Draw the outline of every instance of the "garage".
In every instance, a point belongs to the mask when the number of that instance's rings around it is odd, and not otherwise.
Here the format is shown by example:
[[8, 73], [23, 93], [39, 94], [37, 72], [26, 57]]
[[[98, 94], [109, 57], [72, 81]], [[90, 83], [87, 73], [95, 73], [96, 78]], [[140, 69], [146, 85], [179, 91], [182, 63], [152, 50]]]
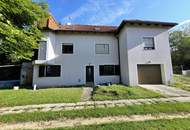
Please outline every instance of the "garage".
[[161, 66], [159, 65], [137, 65], [138, 72], [138, 76], [139, 84], [162, 84], [161, 68]]

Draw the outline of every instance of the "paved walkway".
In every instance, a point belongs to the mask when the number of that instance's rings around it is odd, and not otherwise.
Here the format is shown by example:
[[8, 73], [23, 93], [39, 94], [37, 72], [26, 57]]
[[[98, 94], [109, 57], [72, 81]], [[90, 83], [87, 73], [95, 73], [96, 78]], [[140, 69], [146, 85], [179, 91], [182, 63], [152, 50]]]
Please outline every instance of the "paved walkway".
[[180, 88], [169, 87], [165, 85], [139, 85], [140, 87], [154, 91], [162, 94], [166, 96], [168, 96], [172, 97], [170, 96], [175, 97], [186, 97], [190, 96], [190, 92], [184, 90], [178, 89]]
[[65, 118], [57, 120], [47, 121], [30, 122], [20, 123], [1, 123], [0, 126], [0, 130], [4, 130], [27, 129], [44, 129], [53, 128], [70, 127], [74, 127], [82, 125], [93, 125], [109, 123], [116, 122], [128, 122], [141, 121], [156, 120], [165, 119], [186, 118], [190, 118], [190, 113], [183, 113], [169, 114], [165, 114], [161, 113], [163, 114], [157, 114], [149, 115], [151, 114], [145, 115], [140, 115], [122, 116], [113, 116], [109, 117], [93, 118], [83, 118], [67, 119]]
[[190, 97], [171, 97], [169, 98], [158, 98], [142, 99], [138, 99], [122, 100], [104, 101], [92, 101], [73, 103], [65, 103], [49, 104], [31, 105], [22, 106], [8, 107], [4, 108], [0, 108], [0, 115], [10, 114], [17, 113], [28, 112], [43, 111], [41, 112], [51, 111], [70, 110], [74, 110], [88, 108], [101, 108], [121, 106], [137, 105], [146, 104], [155, 104], [163, 102], [190, 102]]
[[85, 87], [83, 90], [83, 95], [82, 93], [81, 101], [89, 101], [91, 99], [93, 88], [91, 87]]

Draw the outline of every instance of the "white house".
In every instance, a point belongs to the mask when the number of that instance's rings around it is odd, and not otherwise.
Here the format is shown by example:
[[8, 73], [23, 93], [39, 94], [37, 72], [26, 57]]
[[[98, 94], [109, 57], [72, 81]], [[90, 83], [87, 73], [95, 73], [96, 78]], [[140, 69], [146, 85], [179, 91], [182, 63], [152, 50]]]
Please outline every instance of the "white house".
[[133, 86], [140, 84], [168, 84], [172, 77], [172, 68], [170, 50], [168, 36], [168, 29], [176, 25], [176, 23], [159, 22], [151, 21], [129, 20], [123, 20], [119, 27], [109, 26], [74, 25], [60, 25], [51, 17], [47, 22], [47, 24], [44, 30], [45, 37], [39, 42], [40, 46], [38, 53], [38, 59], [33, 62], [33, 85], [35, 84], [40, 87], [52, 86], [64, 86], [79, 85], [92, 84], [96, 85], [110, 82], [113, 83], [120, 83]]

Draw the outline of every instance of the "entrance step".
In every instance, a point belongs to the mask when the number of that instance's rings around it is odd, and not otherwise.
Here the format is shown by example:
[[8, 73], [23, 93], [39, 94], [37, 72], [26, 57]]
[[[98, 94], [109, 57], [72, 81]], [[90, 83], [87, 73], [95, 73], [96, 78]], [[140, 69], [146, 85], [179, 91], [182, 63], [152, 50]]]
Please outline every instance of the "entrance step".
[[93, 88], [94, 87], [94, 83], [92, 82], [87, 82], [85, 86], [88, 87], [92, 87]]

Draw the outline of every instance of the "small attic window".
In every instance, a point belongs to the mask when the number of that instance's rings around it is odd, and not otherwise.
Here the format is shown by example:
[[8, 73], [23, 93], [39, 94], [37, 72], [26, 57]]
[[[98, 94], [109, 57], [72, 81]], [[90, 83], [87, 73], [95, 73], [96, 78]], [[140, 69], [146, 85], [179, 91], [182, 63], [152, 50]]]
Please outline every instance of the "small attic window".
[[154, 37], [143, 37], [144, 49], [145, 50], [154, 50], [155, 48], [155, 44]]

